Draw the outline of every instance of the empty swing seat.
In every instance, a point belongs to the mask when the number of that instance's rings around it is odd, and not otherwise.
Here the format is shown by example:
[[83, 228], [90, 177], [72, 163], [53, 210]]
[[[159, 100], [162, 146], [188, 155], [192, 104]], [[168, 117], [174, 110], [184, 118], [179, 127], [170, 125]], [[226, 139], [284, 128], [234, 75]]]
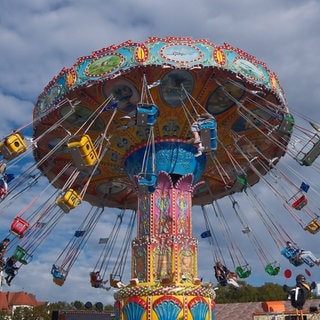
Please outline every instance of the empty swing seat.
[[20, 238], [23, 238], [24, 234], [24, 233], [29, 227], [29, 222], [25, 220], [19, 216], [17, 216], [13, 221], [11, 225], [10, 233]]
[[153, 104], [138, 104], [137, 107], [137, 125], [144, 126], [153, 126], [156, 122], [159, 115], [159, 110], [157, 106]]
[[310, 166], [317, 159], [320, 154], [320, 138], [318, 134], [315, 134], [305, 145], [299, 152], [296, 157], [296, 159], [299, 163], [301, 165]]
[[240, 266], [236, 267], [235, 271], [239, 277], [239, 278], [243, 279], [241, 278], [246, 278], [250, 276], [251, 274], [251, 268], [247, 265], [243, 266]]
[[29, 263], [32, 259], [32, 255], [29, 254], [26, 249], [22, 248], [21, 246], [17, 246], [15, 252], [14, 251], [14, 256], [20, 263], [25, 265]]
[[121, 278], [119, 276], [119, 280], [116, 280], [114, 276], [111, 274], [110, 273], [110, 278], [109, 282], [111, 287], [118, 288], [124, 287], [125, 285], [121, 282]]
[[151, 186], [155, 185], [157, 180], [157, 176], [154, 174], [148, 174], [143, 177], [144, 176], [139, 176], [138, 181], [139, 185], [144, 185]]
[[320, 139], [313, 147], [303, 158], [301, 161], [302, 164], [306, 166], [310, 166], [318, 157], [320, 153]]
[[275, 262], [273, 263], [268, 264], [265, 266], [265, 270], [269, 275], [274, 276], [278, 274], [280, 270], [280, 266], [276, 263]]
[[278, 129], [279, 132], [287, 134], [292, 133], [293, 128], [295, 123], [294, 118], [291, 114], [286, 114], [288, 115], [284, 115], [283, 119]]
[[247, 186], [247, 180], [246, 176], [239, 175], [234, 183], [229, 190], [230, 193], [238, 192], [242, 192]]
[[87, 167], [94, 166], [98, 160], [98, 156], [93, 144], [89, 135], [84, 135], [80, 137], [75, 137], [70, 139], [67, 145], [70, 153], [73, 159], [73, 161], [77, 168], [82, 169], [86, 168]]
[[200, 130], [201, 142], [204, 149], [204, 152], [209, 152], [217, 149], [217, 138], [216, 125], [216, 121], [213, 117], [212, 119], [208, 119], [201, 123], [200, 124]]
[[314, 219], [305, 226], [304, 229], [305, 230], [311, 233], [312, 234], [316, 234], [320, 229], [320, 225], [318, 219], [320, 218], [315, 218], [317, 219]]
[[79, 205], [81, 203], [82, 199], [80, 195], [74, 190], [72, 189], [70, 189], [66, 191], [64, 195], [56, 200], [56, 204], [66, 213], [67, 213], [72, 209], [73, 209]]
[[292, 203], [292, 207], [297, 210], [301, 210], [303, 207], [307, 205], [308, 201], [307, 197], [304, 195], [303, 195], [300, 197]]
[[16, 157], [26, 151], [27, 147], [23, 137], [20, 133], [15, 133], [5, 138], [4, 141], [0, 142], [0, 152], [5, 160], [10, 160]]
[[146, 191], [151, 193], [155, 191], [157, 182], [157, 175], [155, 174], [145, 174], [144, 176], [140, 175], [138, 177], [138, 185], [139, 191], [144, 192]]

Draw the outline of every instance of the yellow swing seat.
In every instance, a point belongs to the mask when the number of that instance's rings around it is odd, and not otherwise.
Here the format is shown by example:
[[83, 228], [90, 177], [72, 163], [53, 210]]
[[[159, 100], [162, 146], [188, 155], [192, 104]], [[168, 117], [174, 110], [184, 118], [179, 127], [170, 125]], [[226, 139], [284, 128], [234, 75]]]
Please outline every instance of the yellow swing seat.
[[24, 140], [24, 137], [19, 133], [15, 133], [5, 138], [4, 141], [0, 142], [0, 152], [2, 155], [4, 159], [9, 160], [13, 159], [27, 150], [27, 146]]
[[69, 141], [68, 146], [69, 151], [73, 159], [73, 161], [77, 168], [82, 169], [86, 167], [94, 166], [98, 160], [98, 155], [95, 148], [89, 135], [84, 135], [79, 138], [80, 137], [74, 137]]
[[110, 274], [110, 278], [109, 280], [110, 286], [116, 288], [120, 288], [124, 286], [125, 285], [121, 282], [121, 278], [119, 275], [119, 280], [116, 280], [114, 275], [112, 274]]
[[320, 231], [320, 225], [318, 219], [319, 221], [319, 218], [315, 218], [317, 219], [314, 219], [305, 226], [304, 229], [305, 230], [311, 233], [311, 234], [315, 234]]
[[82, 199], [80, 195], [74, 190], [72, 189], [70, 189], [66, 191], [64, 195], [56, 200], [56, 204], [66, 213], [67, 213], [72, 209], [73, 209], [79, 205], [81, 203]]

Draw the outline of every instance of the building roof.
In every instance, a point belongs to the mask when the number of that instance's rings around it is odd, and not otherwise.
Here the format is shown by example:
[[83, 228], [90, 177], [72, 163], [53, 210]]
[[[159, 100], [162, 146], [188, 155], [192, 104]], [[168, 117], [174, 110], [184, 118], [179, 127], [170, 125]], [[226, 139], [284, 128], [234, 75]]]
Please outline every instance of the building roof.
[[9, 311], [7, 310], [9, 310], [8, 301], [6, 295], [6, 293], [4, 292], [0, 292], [0, 311], [3, 310]]
[[0, 310], [5, 310], [9, 312], [14, 306], [31, 306], [33, 307], [45, 304], [45, 302], [37, 301], [35, 296], [33, 294], [27, 293], [23, 291], [18, 291], [20, 292], [0, 292]]
[[111, 313], [109, 312], [102, 312], [100, 313], [88, 311], [61, 311], [60, 310], [58, 319], [73, 320], [111, 320], [112, 318]]
[[[263, 308], [266, 302], [250, 302], [248, 303], [238, 303], [220, 304], [216, 304], [215, 316], [214, 320], [224, 320], [228, 319], [237, 320], [253, 320], [253, 314], [257, 314], [265, 312]], [[313, 299], [311, 300], [307, 300], [304, 306], [304, 310], [308, 311], [311, 306], [319, 308], [320, 299]], [[283, 301], [284, 311], [293, 311], [295, 310], [291, 305], [290, 299], [285, 301]], [[281, 312], [277, 308], [274, 312]], [[270, 312], [274, 311], [271, 308]]]

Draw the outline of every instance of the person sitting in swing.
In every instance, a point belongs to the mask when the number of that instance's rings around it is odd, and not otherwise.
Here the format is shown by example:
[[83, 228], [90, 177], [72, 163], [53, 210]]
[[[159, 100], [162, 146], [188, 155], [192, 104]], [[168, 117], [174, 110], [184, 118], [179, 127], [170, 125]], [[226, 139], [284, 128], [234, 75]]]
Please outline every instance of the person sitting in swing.
[[5, 175], [3, 175], [0, 179], [0, 199], [4, 199], [7, 196], [8, 192], [7, 176]]
[[9, 244], [10, 240], [9, 238], [5, 238], [0, 244], [0, 272], [5, 266], [5, 262], [6, 264], [4, 257], [4, 256], [6, 252], [7, 247]]
[[237, 282], [237, 275], [235, 272], [231, 272], [226, 266], [224, 266], [219, 260], [214, 267], [215, 272], [215, 276], [217, 280], [222, 286], [226, 286], [229, 284], [230, 284], [236, 287], [240, 287], [240, 286]]
[[286, 244], [286, 249], [289, 250], [289, 249], [292, 250], [293, 254], [291, 258], [289, 258], [295, 261], [302, 261], [309, 265], [311, 267], [313, 267], [315, 265], [320, 265], [320, 259], [316, 258], [314, 254], [310, 251], [301, 249], [295, 246], [289, 241], [287, 241]]
[[108, 282], [108, 280], [104, 281], [101, 279], [100, 272], [98, 271], [94, 271], [90, 273], [90, 278], [91, 286], [95, 288], [105, 288], [104, 285], [104, 284]]
[[20, 269], [14, 264], [18, 261], [17, 260], [14, 256], [11, 256], [11, 257], [7, 259], [5, 266], [5, 272], [7, 275], [5, 278], [7, 285], [10, 286], [11, 284], [11, 282], [16, 275], [17, 274], [17, 270]]
[[214, 119], [214, 117], [209, 113], [204, 113], [202, 114], [197, 116], [197, 117], [196, 121], [191, 124], [191, 128], [190, 128], [193, 135], [193, 138], [192, 138], [187, 142], [195, 144], [197, 147], [198, 151], [195, 155], [195, 157], [202, 155], [202, 151], [204, 150], [204, 147], [202, 146], [200, 133], [201, 129], [201, 124], [202, 124], [209, 120]]

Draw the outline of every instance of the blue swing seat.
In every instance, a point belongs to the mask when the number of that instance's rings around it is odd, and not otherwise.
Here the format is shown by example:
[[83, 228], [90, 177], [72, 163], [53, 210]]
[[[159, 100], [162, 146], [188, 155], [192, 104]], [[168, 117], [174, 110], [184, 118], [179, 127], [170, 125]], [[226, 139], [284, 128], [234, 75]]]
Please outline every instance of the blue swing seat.
[[285, 248], [281, 250], [281, 255], [282, 255], [288, 259], [295, 257], [298, 253], [298, 250], [293, 248], [285, 247]]
[[53, 274], [53, 282], [58, 285], [61, 286], [63, 285], [66, 279], [66, 272], [63, 270], [62, 270], [54, 264], [53, 265], [51, 271], [52, 276]]
[[299, 250], [294, 248], [286, 247], [282, 249], [280, 253], [286, 258], [288, 259], [291, 264], [295, 266], [299, 266], [303, 264], [305, 262], [300, 258], [299, 254]]
[[156, 122], [159, 115], [159, 111], [157, 106], [153, 104], [138, 104], [137, 107], [137, 125], [146, 126], [153, 126]]
[[157, 175], [155, 174], [146, 174], [143, 176], [144, 175], [139, 175], [138, 178], [138, 182], [139, 190], [142, 191], [147, 191], [151, 193], [155, 191], [157, 182]]
[[52, 274], [54, 278], [61, 279], [65, 278], [64, 277], [62, 273], [57, 266], [53, 264], [51, 271], [51, 275]]

